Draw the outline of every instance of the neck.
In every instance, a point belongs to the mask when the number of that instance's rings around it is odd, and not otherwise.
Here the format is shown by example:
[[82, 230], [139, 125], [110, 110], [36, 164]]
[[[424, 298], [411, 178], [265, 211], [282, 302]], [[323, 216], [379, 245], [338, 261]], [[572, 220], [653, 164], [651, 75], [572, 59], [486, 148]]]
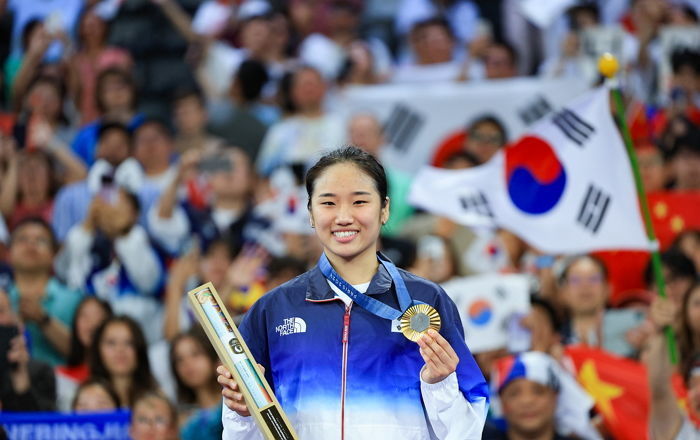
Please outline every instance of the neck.
[[104, 115], [103, 119], [108, 120], [114, 120], [126, 124], [130, 122], [133, 117], [134, 113], [131, 109], [123, 108], [125, 109], [114, 109], [108, 112]]
[[320, 106], [315, 106], [306, 108], [301, 110], [299, 114], [304, 117], [311, 118], [318, 118], [324, 115], [321, 106], [319, 105]]
[[120, 400], [121, 406], [125, 407], [130, 405], [130, 393], [129, 393], [132, 383], [130, 376], [113, 376], [111, 381], [118, 396]]
[[[594, 331], [597, 339], [600, 335], [600, 328], [602, 313], [603, 312], [597, 311], [591, 313], [579, 314], [572, 317], [571, 321], [573, 330], [580, 340], [588, 344], [592, 344], [592, 341], [588, 341], [589, 337]], [[600, 344], [602, 341], [598, 340], [596, 344]]]
[[145, 170], [145, 174], [150, 177], [157, 177], [164, 173], [168, 171], [169, 167], [169, 164], [165, 163], [167, 164], [161, 164], [153, 166], [153, 165], [149, 167], [149, 168]]
[[216, 197], [214, 204], [214, 209], [227, 210], [231, 210], [241, 212], [245, 207], [245, 199], [241, 197], [232, 196], [228, 197]]
[[355, 285], [369, 282], [377, 271], [379, 263], [374, 250], [361, 255], [359, 255], [351, 259], [347, 259], [333, 255], [329, 256], [326, 252], [329, 261], [335, 270], [344, 280], [353, 285]]
[[37, 270], [35, 271], [16, 271], [14, 274], [15, 284], [20, 292], [44, 292], [50, 278], [50, 274], [44, 270]]
[[209, 408], [215, 406], [219, 403], [221, 398], [218, 385], [215, 387], [207, 386], [203, 386], [195, 390], [196, 399], [199, 406], [203, 408]]
[[94, 55], [100, 52], [103, 46], [102, 42], [97, 40], [86, 40], [85, 43], [84, 48], [86, 52], [90, 55]]
[[509, 440], [553, 440], [555, 433], [554, 428], [552, 422], [545, 427], [540, 430], [540, 432], [532, 433], [534, 432], [519, 432], [515, 430], [511, 429], [508, 430], [507, 435]]

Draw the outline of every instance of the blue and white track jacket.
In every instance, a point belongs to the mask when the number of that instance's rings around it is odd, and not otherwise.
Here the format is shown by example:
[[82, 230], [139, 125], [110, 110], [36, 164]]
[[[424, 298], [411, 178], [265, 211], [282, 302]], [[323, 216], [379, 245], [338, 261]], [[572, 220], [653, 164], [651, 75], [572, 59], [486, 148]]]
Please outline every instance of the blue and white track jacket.
[[[438, 285], [400, 270], [412, 299], [431, 305], [439, 312], [442, 322], [441, 333], [455, 350], [460, 360], [455, 373], [436, 385], [421, 382], [420, 371], [424, 364], [417, 344], [406, 339], [393, 322], [376, 316], [356, 305], [346, 306], [333, 292], [319, 268], [315, 268], [266, 294], [249, 310], [239, 329], [257, 362], [265, 367], [265, 375], [301, 440], [357, 440], [480, 439], [488, 406], [488, 386], [466, 345], [462, 325], [455, 305]], [[242, 417], [223, 406], [224, 440], [262, 439], [252, 417]], [[380, 264], [366, 293], [394, 308], [399, 308], [391, 277]]]

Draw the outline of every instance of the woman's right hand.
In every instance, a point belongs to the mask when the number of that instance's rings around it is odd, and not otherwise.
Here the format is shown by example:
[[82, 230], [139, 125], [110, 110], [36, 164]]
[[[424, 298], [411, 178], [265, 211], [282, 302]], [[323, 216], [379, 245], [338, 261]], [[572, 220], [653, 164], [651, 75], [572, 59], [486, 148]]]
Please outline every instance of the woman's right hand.
[[[242, 393], [237, 383], [228, 369], [225, 366], [221, 365], [217, 367], [218, 378], [217, 376], [217, 382], [223, 386], [222, 393], [224, 399], [224, 403], [227, 407], [241, 416], [246, 417], [250, 416], [250, 412], [247, 406]], [[258, 364], [258, 366], [263, 374], [265, 369], [262, 365]]]

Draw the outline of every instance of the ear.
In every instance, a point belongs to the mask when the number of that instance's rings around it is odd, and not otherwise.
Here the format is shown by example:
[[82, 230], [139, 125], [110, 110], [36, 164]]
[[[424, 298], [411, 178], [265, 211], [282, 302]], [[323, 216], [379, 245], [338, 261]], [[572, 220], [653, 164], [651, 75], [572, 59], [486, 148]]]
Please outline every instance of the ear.
[[388, 221], [390, 217], [390, 199], [387, 195], [385, 206], [382, 208], [380, 217], [382, 225], [385, 225]]

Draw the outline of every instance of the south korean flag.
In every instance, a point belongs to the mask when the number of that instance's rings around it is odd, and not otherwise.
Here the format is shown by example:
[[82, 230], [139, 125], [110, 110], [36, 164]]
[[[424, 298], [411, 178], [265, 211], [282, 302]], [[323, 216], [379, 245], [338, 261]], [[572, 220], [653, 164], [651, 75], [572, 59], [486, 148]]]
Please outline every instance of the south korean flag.
[[525, 136], [498, 153], [486, 164], [468, 170], [445, 170], [426, 167], [419, 172], [412, 186], [410, 200], [416, 206], [450, 218], [465, 225], [501, 227], [517, 234], [541, 251], [551, 253], [574, 253], [608, 249], [650, 249], [639, 208], [630, 162], [623, 143], [610, 111], [608, 88], [601, 87], [580, 97], [569, 105], [538, 121]]

